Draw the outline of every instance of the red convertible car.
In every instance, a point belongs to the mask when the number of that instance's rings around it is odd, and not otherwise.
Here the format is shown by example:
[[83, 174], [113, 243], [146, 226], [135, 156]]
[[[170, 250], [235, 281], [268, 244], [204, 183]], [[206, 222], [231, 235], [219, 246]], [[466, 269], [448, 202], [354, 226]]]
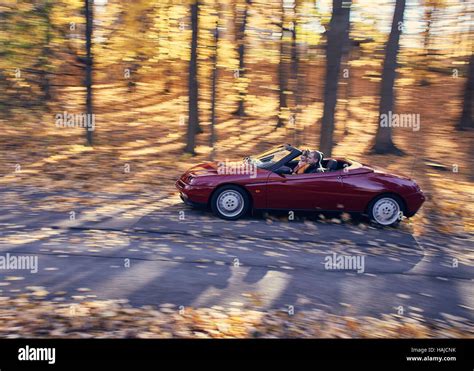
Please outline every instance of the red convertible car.
[[410, 217], [417, 212], [425, 200], [424, 195], [420, 188], [413, 180], [378, 169], [344, 158], [323, 158], [321, 153], [318, 172], [297, 174], [293, 174], [293, 170], [297, 164], [302, 152], [291, 145], [283, 145], [255, 156], [248, 157], [241, 161], [232, 163], [210, 162], [195, 166], [187, 171], [177, 180], [176, 185], [182, 199], [187, 205], [210, 207], [217, 216], [229, 220], [236, 220], [251, 210], [302, 210], [335, 211], [367, 214], [371, 220], [383, 226], [396, 225], [403, 216]]

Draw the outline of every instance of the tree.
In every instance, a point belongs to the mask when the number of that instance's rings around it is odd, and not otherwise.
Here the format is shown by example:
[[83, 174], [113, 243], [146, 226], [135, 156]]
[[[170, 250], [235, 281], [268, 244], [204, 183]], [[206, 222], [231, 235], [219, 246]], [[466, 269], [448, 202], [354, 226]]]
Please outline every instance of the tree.
[[[85, 74], [86, 96], [86, 113], [89, 120], [93, 114], [93, 104], [92, 97], [93, 93], [92, 89], [93, 85], [92, 75], [93, 61], [92, 47], [93, 25], [93, 0], [85, 0], [85, 10], [86, 26], [85, 31], [86, 49]], [[93, 132], [86, 127], [86, 138], [88, 146], [92, 146], [93, 142]]]
[[[239, 68], [238, 75], [239, 79], [243, 79], [245, 72], [245, 33], [247, 25], [248, 9], [251, 4], [251, 0], [245, 0], [242, 13], [242, 19], [238, 27], [237, 34], [238, 51], [239, 59]], [[245, 96], [244, 92], [240, 89], [238, 97], [238, 107], [235, 113], [239, 116], [245, 116], [245, 111], [244, 102]]]
[[465, 86], [464, 92], [462, 112], [460, 119], [458, 123], [458, 129], [462, 130], [474, 127], [473, 117], [474, 107], [474, 94], [473, 96], [474, 88], [474, 54], [471, 54], [468, 69], [468, 73]]
[[299, 118], [301, 101], [301, 90], [300, 92], [301, 82], [299, 68], [299, 60], [300, 58], [298, 49], [297, 36], [297, 31], [299, 11], [301, 0], [295, 0], [293, 7], [293, 18], [291, 30], [291, 77], [293, 81], [293, 86], [292, 90], [294, 99], [294, 110], [292, 115], [293, 137], [294, 144], [299, 145], [297, 132], [297, 126]]
[[326, 71], [324, 97], [324, 108], [321, 126], [320, 149], [326, 156], [331, 156], [333, 144], [334, 119], [337, 100], [338, 83], [341, 61], [344, 45], [348, 42], [349, 30], [350, 9], [351, 1], [333, 0], [333, 6], [332, 15], [327, 33], [326, 62]]
[[279, 113], [278, 118], [277, 127], [281, 127], [284, 126], [283, 117], [283, 111], [287, 109], [287, 98], [286, 94], [288, 78], [287, 75], [287, 49], [285, 43], [285, 33], [287, 30], [285, 27], [285, 2], [282, 0], [281, 5], [281, 15], [280, 28], [281, 32], [280, 45], [280, 51], [278, 71], [279, 89]]
[[51, 47], [50, 43], [52, 35], [51, 28], [51, 16], [53, 5], [51, 1], [47, 0], [39, 7], [38, 12], [44, 20], [45, 34], [45, 38], [43, 42], [43, 47], [41, 53], [35, 66], [40, 69], [40, 81], [39, 85], [41, 90], [43, 94], [43, 99], [47, 102], [50, 100], [51, 96], [49, 74], [50, 67]]
[[393, 112], [394, 102], [394, 86], [396, 75], [397, 61], [397, 57], [399, 46], [400, 35], [403, 28], [403, 22], [406, 0], [396, 0], [396, 2], [390, 35], [386, 45], [385, 57], [383, 65], [382, 78], [381, 85], [378, 128], [375, 139], [375, 143], [372, 148], [375, 153], [382, 154], [394, 153], [399, 154], [403, 153], [394, 145], [392, 138], [392, 129], [390, 123], [386, 125], [382, 126], [380, 120], [391, 112]]
[[40, 2], [29, 3], [25, 2], [5, 5], [0, 13], [0, 29], [2, 30], [0, 38], [0, 82], [0, 110], [5, 113], [16, 107], [35, 109], [49, 109], [48, 103], [51, 97], [51, 78], [55, 68], [59, 63], [53, 57], [53, 51], [51, 43], [52, 35], [51, 25], [53, 12], [55, 5], [51, 0], [44, 0]]
[[219, 33], [219, 15], [220, 17], [219, 6], [220, 4], [218, 3], [217, 15], [215, 29], [213, 30], [214, 34], [214, 51], [211, 58], [212, 67], [211, 86], [211, 125], [210, 136], [211, 158], [212, 158], [214, 154], [215, 133], [216, 119], [216, 110], [217, 88], [217, 79], [218, 55]]
[[195, 154], [195, 137], [199, 130], [198, 90], [197, 71], [198, 71], [197, 60], [198, 23], [199, 1], [196, 0], [191, 2], [190, 12], [191, 10], [191, 28], [192, 32], [191, 43], [191, 57], [189, 63], [188, 86], [189, 93], [188, 104], [188, 118], [187, 139], [187, 143], [184, 151], [191, 154]]
[[432, 42], [433, 32], [433, 25], [435, 22], [440, 9], [445, 7], [446, 5], [444, 0], [423, 0], [422, 3], [425, 9], [424, 16], [424, 21], [426, 24], [425, 30], [423, 32], [423, 47], [424, 51], [422, 60], [419, 64], [421, 68], [419, 75], [420, 75], [420, 86], [426, 86], [430, 85], [429, 76], [429, 71], [430, 65], [433, 60], [434, 51], [431, 46]]

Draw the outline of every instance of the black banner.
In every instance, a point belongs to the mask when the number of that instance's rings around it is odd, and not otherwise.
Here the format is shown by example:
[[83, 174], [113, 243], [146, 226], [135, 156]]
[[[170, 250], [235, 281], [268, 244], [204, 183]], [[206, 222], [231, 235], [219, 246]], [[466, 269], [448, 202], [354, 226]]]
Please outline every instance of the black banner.
[[75, 366], [88, 367], [100, 365], [115, 366], [148, 364], [165, 360], [178, 362], [193, 360], [262, 360], [269, 361], [290, 360], [309, 361], [315, 363], [334, 364], [349, 363], [355, 365], [367, 365], [372, 362], [379, 365], [398, 366], [412, 369], [439, 368], [472, 370], [474, 366], [473, 341], [457, 339], [362, 340], [348, 339], [281, 340], [277, 339], [239, 340], [185, 340], [181, 339], [157, 340], [145, 340], [135, 339], [111, 340], [92, 339], [88, 340], [34, 339], [18, 339], [10, 340], [2, 339], [0, 343], [0, 371], [23, 369], [61, 369]]

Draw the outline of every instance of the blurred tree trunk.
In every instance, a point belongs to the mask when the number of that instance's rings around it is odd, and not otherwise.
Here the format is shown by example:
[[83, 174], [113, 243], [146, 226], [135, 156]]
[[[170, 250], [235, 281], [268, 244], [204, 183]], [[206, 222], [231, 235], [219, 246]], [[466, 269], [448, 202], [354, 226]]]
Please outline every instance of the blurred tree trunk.
[[291, 62], [291, 74], [293, 82], [294, 109], [292, 119], [293, 130], [294, 136], [294, 145], [299, 146], [298, 140], [297, 121], [299, 118], [301, 99], [300, 90], [300, 86], [301, 82], [299, 77], [299, 53], [297, 41], [297, 27], [299, 6], [301, 1], [300, 0], [296, 0], [294, 4], [293, 13], [293, 21], [291, 31], [292, 31]]
[[211, 120], [210, 139], [211, 155], [211, 159], [213, 159], [214, 155], [215, 133], [216, 119], [216, 107], [217, 91], [218, 55], [219, 33], [219, 19], [220, 13], [218, 8], [217, 12], [217, 16], [215, 28], [214, 33], [214, 51], [211, 62], [212, 66], [211, 96]]
[[432, 37], [437, 34], [433, 32], [434, 28], [433, 26], [437, 21], [439, 16], [440, 10], [446, 6], [445, 0], [423, 0], [422, 3], [425, 6], [424, 19], [426, 26], [423, 32], [423, 47], [424, 51], [422, 60], [419, 66], [420, 86], [426, 86], [430, 85], [429, 72], [433, 58], [436, 57], [435, 52], [432, 47]]
[[399, 154], [403, 153], [394, 145], [392, 138], [392, 131], [391, 124], [389, 121], [386, 126], [382, 127], [381, 122], [382, 115], [389, 115], [389, 112], [393, 112], [394, 104], [394, 86], [396, 75], [397, 61], [397, 57], [399, 46], [400, 35], [403, 28], [403, 22], [406, 0], [396, 0], [396, 2], [391, 30], [389, 38], [386, 45], [386, 50], [382, 74], [380, 107], [379, 105], [378, 127], [375, 139], [375, 143], [371, 149], [376, 153], [381, 154], [394, 153]]
[[188, 87], [189, 91], [188, 106], [188, 116], [187, 143], [184, 151], [195, 155], [195, 137], [199, 130], [198, 92], [197, 69], [197, 52], [198, 30], [198, 23], [199, 1], [196, 0], [191, 3], [191, 27], [192, 31], [191, 48], [191, 56], [189, 64]]
[[281, 0], [281, 17], [280, 28], [281, 32], [280, 45], [280, 53], [278, 69], [279, 89], [279, 110], [278, 119], [276, 127], [280, 127], [284, 126], [283, 113], [284, 110], [287, 110], [287, 98], [286, 94], [287, 88], [287, 62], [288, 58], [287, 53], [287, 48], [285, 42], [285, 33], [287, 29], [285, 27], [285, 4], [284, 0]]
[[474, 54], [471, 54], [468, 69], [466, 83], [464, 91], [463, 105], [461, 117], [458, 123], [458, 129], [468, 129], [474, 127], [473, 118], [474, 98], [473, 94], [474, 88]]
[[[92, 120], [91, 116], [93, 115], [93, 103], [92, 99], [93, 91], [92, 92], [93, 84], [92, 76], [93, 62], [92, 46], [93, 26], [93, 8], [94, 4], [93, 0], [85, 0], [85, 9], [86, 27], [85, 31], [86, 45], [85, 77], [86, 93], [86, 111], [88, 119]], [[93, 132], [86, 127], [86, 138], [88, 146], [92, 146], [93, 142]]]
[[[164, 94], [169, 94], [172, 89], [172, 85], [173, 65], [170, 60], [170, 53], [168, 49], [167, 49], [166, 54], [166, 60], [164, 68], [166, 72], [164, 88]], [[164, 9], [163, 11], [165, 15], [166, 22], [168, 25], [165, 30], [165, 36], [167, 48], [170, 48], [171, 47], [170, 42], [170, 29], [169, 24], [172, 17], [172, 9], [171, 2], [166, 2], [164, 5]]]
[[[346, 55], [345, 60], [343, 63], [344, 66], [343, 71], [343, 77], [345, 86], [344, 93], [344, 108], [345, 114], [343, 130], [344, 136], [349, 135], [349, 127], [348, 122], [351, 118], [352, 114], [351, 110], [350, 103], [352, 92], [352, 86], [350, 64], [352, 58], [354, 46], [351, 39], [348, 41]], [[350, 28], [349, 31], [350, 34]]]
[[430, 43], [431, 27], [434, 8], [429, 4], [426, 5], [425, 17], [426, 27], [424, 32], [424, 40], [423, 42], [426, 55], [429, 55]]
[[425, 1], [425, 8], [424, 20], [426, 23], [426, 27], [423, 33], [423, 59], [421, 63], [420, 77], [420, 85], [425, 86], [429, 85], [428, 74], [428, 70], [430, 59], [431, 52], [430, 49], [430, 44], [431, 28], [433, 16], [433, 12], [434, 10], [432, 5], [430, 1]]
[[48, 107], [47, 103], [51, 98], [51, 92], [50, 88], [51, 86], [49, 76], [49, 72], [51, 60], [51, 48], [50, 44], [51, 40], [51, 15], [53, 3], [49, 1], [45, 1], [42, 7], [38, 9], [38, 13], [44, 18], [45, 36], [44, 45], [37, 63], [34, 67], [39, 69], [40, 73], [40, 81], [39, 83], [41, 91], [43, 94], [43, 99], [46, 104], [46, 107]]
[[[240, 81], [245, 75], [245, 33], [247, 25], [248, 9], [251, 4], [251, 0], [245, 0], [244, 7], [242, 13], [242, 19], [238, 27], [237, 34], [238, 49], [239, 61], [239, 66], [238, 77]], [[235, 113], [236, 115], [243, 116], [245, 115], [245, 109], [244, 105], [245, 93], [239, 90], [238, 101], [238, 107]], [[239, 14], [237, 10], [237, 18]], [[237, 4], [238, 7], [238, 1]]]
[[326, 61], [326, 71], [324, 97], [324, 111], [321, 125], [320, 150], [327, 156], [331, 156], [333, 144], [334, 118], [337, 100], [338, 81], [343, 50], [344, 46], [348, 41], [348, 36], [351, 1], [344, 1], [344, 7], [342, 0], [333, 0], [333, 6], [332, 15], [327, 34]]

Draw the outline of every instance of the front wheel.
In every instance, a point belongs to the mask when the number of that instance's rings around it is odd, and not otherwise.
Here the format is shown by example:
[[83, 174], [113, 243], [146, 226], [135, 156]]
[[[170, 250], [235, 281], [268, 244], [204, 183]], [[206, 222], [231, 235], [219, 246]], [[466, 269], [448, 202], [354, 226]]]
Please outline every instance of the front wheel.
[[380, 225], [385, 226], [394, 226], [399, 223], [403, 216], [403, 202], [397, 197], [393, 195], [383, 195], [373, 200], [369, 206], [369, 216], [371, 220]]
[[231, 185], [227, 185], [217, 190], [213, 195], [211, 199], [211, 206], [213, 213], [223, 219], [230, 220], [235, 220], [246, 214], [250, 206], [249, 198], [245, 191], [239, 187]]

